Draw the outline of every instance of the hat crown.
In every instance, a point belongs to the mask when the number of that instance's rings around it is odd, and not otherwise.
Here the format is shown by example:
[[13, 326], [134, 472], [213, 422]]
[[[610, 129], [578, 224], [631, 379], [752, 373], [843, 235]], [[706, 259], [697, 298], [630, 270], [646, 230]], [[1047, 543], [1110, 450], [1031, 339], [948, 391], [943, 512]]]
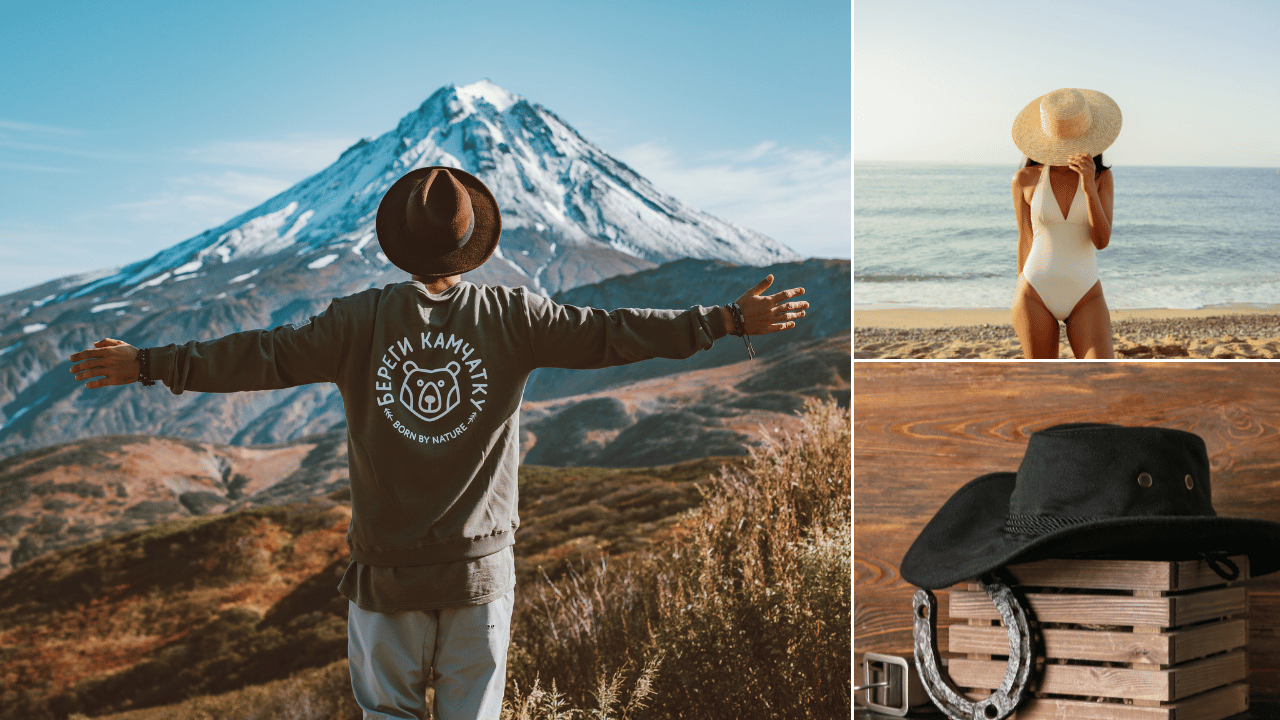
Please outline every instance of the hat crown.
[[412, 236], [422, 244], [419, 251], [424, 257], [437, 258], [457, 250], [466, 244], [474, 228], [474, 213], [469, 194], [459, 181], [446, 169], [438, 168], [417, 182], [409, 193], [405, 208], [405, 223]]
[[1166, 428], [1121, 426], [1097, 424], [1058, 425], [1032, 434], [1018, 472], [1008, 511], [1011, 516], [1038, 516], [1084, 518], [1159, 516], [1216, 516], [1211, 499], [1209, 464], [1203, 440], [1195, 434]]
[[1085, 135], [1093, 123], [1088, 101], [1078, 89], [1064, 88], [1051, 92], [1043, 97], [1040, 104], [1041, 126], [1044, 133], [1051, 138], [1070, 139]]

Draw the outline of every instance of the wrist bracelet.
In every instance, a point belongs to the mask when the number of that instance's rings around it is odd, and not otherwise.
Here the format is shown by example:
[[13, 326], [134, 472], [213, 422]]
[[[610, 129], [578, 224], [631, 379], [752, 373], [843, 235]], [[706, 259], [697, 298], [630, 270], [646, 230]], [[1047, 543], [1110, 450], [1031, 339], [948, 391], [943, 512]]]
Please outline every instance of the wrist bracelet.
[[149, 376], [150, 369], [149, 364], [149, 348], [143, 348], [139, 350], [138, 359], [140, 366], [138, 380], [145, 386], [151, 386], [156, 384], [156, 381]]
[[746, 329], [744, 316], [740, 308], [735, 301], [727, 306], [734, 320], [734, 330], [733, 334], [743, 337], [748, 354], [749, 360], [754, 358], [754, 350], [749, 339], [749, 335]]

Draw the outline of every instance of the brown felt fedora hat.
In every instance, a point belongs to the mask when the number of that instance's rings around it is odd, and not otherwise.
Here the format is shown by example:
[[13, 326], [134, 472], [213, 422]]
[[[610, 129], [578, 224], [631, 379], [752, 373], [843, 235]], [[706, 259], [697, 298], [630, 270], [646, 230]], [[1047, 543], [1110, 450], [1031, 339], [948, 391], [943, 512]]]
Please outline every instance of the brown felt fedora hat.
[[441, 277], [465, 273], [482, 265], [495, 252], [501, 232], [500, 212], [493, 194], [478, 178], [460, 169], [441, 166], [432, 166], [411, 171], [400, 178], [386, 192], [379, 206], [376, 219], [376, 233], [383, 252], [392, 263], [413, 275], [428, 277]]

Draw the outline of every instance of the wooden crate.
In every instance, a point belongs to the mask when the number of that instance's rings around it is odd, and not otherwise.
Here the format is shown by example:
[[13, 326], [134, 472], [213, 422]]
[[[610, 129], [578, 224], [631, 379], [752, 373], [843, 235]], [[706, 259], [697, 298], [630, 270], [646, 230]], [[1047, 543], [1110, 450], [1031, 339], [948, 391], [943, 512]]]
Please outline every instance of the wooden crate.
[[[1248, 578], [1248, 557], [1233, 557], [1241, 578], [1228, 584], [1203, 561], [1046, 560], [1009, 567], [1043, 632], [1044, 669], [1035, 695], [1029, 695], [1014, 716], [1018, 720], [1062, 719], [1097, 720], [1220, 720], [1248, 709], [1246, 650], [1248, 597], [1243, 584]], [[994, 605], [976, 584], [950, 592], [950, 616], [956, 621], [946, 631], [949, 652], [964, 655], [948, 660], [948, 671], [958, 687], [973, 699], [985, 698], [1002, 681], [1008, 652], [1008, 637]]]

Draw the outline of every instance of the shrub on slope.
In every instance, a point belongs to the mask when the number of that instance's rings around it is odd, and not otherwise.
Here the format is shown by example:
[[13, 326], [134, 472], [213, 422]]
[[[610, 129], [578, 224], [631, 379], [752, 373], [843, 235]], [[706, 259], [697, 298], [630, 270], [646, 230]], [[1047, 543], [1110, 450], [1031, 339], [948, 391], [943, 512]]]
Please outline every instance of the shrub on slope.
[[[511, 715], [530, 704], [519, 688], [555, 686], [571, 707], [597, 706], [603, 677], [639, 676], [646, 663], [662, 657], [643, 716], [660, 718], [825, 717], [846, 716], [851, 707], [850, 674], [850, 428], [848, 413], [833, 405], [812, 403], [806, 410], [804, 429], [753, 452], [742, 470], [725, 470], [708, 491], [703, 507], [690, 512], [653, 552], [635, 560], [592, 565], [555, 582], [543, 582], [527, 590], [515, 619], [509, 671]], [[623, 682], [618, 706], [626, 707], [628, 690]], [[525, 717], [548, 717], [535, 706]]]

